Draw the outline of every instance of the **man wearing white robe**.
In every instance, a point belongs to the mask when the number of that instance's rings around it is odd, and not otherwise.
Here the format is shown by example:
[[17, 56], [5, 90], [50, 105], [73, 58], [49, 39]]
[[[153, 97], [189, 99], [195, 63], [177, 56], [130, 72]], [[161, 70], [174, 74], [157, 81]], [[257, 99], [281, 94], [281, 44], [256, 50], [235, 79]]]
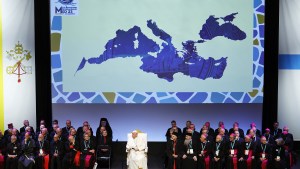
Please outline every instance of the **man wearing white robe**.
[[147, 154], [147, 140], [139, 136], [137, 131], [133, 131], [132, 133], [132, 137], [129, 137], [128, 140], [126, 147], [127, 157], [127, 163], [128, 169], [147, 169], [147, 157], [146, 152]]

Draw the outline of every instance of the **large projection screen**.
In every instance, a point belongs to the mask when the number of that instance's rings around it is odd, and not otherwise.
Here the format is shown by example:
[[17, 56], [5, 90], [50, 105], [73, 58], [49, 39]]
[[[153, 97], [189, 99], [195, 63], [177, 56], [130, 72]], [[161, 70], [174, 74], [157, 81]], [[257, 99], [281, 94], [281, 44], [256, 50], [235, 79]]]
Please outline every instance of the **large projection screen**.
[[53, 118], [58, 119], [62, 128], [66, 119], [72, 119], [74, 126], [79, 127], [84, 120], [89, 120], [95, 132], [101, 117], [108, 117], [114, 131], [114, 140], [126, 141], [126, 134], [134, 129], [139, 129], [148, 133], [150, 141], [163, 141], [165, 132], [170, 125], [170, 120], [176, 120], [182, 129], [186, 120], [192, 120], [198, 128], [206, 121], [210, 121], [215, 129], [219, 120], [223, 120], [227, 128], [231, 128], [233, 121], [240, 121], [241, 127], [246, 130], [251, 122], [257, 123], [257, 127], [261, 128], [263, 93], [264, 59], [264, 1], [258, 0], [192, 0], [188, 1], [180, 0], [52, 0], [51, 4], [51, 32], [52, 88]]

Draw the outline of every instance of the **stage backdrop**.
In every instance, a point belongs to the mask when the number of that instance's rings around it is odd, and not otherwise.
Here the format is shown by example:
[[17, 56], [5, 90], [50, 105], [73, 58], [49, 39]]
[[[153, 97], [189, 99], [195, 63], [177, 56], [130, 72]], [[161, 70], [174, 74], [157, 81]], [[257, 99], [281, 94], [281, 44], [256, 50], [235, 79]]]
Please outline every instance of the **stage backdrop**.
[[[149, 139], [155, 141], [164, 140], [164, 131], [172, 119], [179, 120], [181, 125], [192, 116], [185, 117], [186, 113], [173, 113], [175, 104], [183, 104], [187, 111], [191, 111], [194, 118], [211, 119], [215, 124], [226, 116], [236, 120], [240, 117], [247, 128], [250, 122], [254, 121], [261, 127], [261, 107], [263, 98], [264, 52], [264, 12], [265, 8], [263, 0], [168, 0], [117, 0], [113, 1], [99, 0], [51, 0], [51, 33], [52, 91], [53, 117], [64, 121], [68, 118], [73, 119], [76, 127], [84, 120], [92, 121], [97, 120], [91, 124], [95, 129], [101, 116], [109, 117], [113, 124], [117, 138], [126, 139], [126, 133], [135, 128], [140, 128], [149, 133]], [[244, 119], [245, 111], [230, 113], [236, 111], [236, 106], [250, 106], [251, 113], [257, 115]], [[146, 105], [140, 107], [134, 105], [127, 106], [126, 103], [152, 104], [154, 112], [145, 111]], [[105, 108], [108, 114], [94, 112], [103, 112], [105, 102], [115, 104], [114, 106]], [[197, 108], [202, 110], [190, 110], [191, 105], [186, 103], [198, 103]], [[160, 117], [166, 117], [166, 121], [157, 123]], [[135, 125], [134, 121], [143, 121], [143, 125]], [[167, 107], [161, 108], [158, 104], [168, 103]], [[157, 125], [161, 130], [153, 130], [153, 125]], [[226, 121], [229, 128], [233, 121]], [[152, 114], [156, 119], [146, 118]], [[210, 103], [212, 107], [206, 107], [205, 103]], [[76, 120], [75, 116], [82, 117]]]
[[35, 127], [36, 121], [36, 104], [35, 81], [35, 58], [34, 13], [34, 0], [0, 0], [0, 16], [0, 63], [1, 67], [0, 72], [0, 125], [2, 132], [4, 128], [7, 128], [7, 123], [13, 123], [15, 128], [19, 128], [23, 126], [23, 120], [28, 119], [33, 127]]
[[282, 128], [285, 124], [290, 128], [290, 132], [294, 134], [294, 139], [300, 142], [300, 127], [299, 123], [300, 115], [299, 111], [300, 109], [300, 45], [300, 33], [299, 29], [300, 23], [299, 19], [300, 15], [300, 1], [294, 0], [280, 0], [280, 22], [279, 33], [279, 75], [278, 82], [279, 80], [278, 93], [278, 118]]

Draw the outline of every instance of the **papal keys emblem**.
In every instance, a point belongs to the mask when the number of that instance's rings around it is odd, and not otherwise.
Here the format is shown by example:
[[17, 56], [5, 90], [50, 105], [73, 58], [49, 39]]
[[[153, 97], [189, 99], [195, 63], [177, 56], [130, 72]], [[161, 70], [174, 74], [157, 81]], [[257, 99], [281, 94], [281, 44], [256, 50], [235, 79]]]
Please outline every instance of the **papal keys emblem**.
[[15, 48], [8, 51], [6, 51], [7, 55], [7, 58], [12, 61], [14, 61], [14, 65], [8, 66], [6, 69], [7, 74], [12, 75], [17, 75], [18, 79], [18, 83], [22, 82], [21, 81], [21, 76], [27, 74], [32, 74], [32, 66], [26, 66], [25, 63], [29, 61], [32, 57], [32, 56], [29, 50], [24, 50], [23, 46], [19, 41], [16, 45], [15, 43]]

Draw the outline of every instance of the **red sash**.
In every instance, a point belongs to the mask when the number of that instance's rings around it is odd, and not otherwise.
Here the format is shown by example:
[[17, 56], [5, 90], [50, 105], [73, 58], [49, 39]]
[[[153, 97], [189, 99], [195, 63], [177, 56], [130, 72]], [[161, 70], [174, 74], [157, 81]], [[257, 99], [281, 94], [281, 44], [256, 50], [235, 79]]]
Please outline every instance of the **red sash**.
[[5, 168], [4, 161], [4, 156], [2, 154], [0, 157], [0, 169], [4, 169]]
[[48, 169], [49, 167], [49, 154], [45, 156], [44, 157], [44, 169]]
[[92, 157], [92, 155], [86, 155], [85, 160], [85, 168], [88, 168], [90, 165], [90, 161]]
[[[232, 160], [234, 169], [239, 169], [236, 167], [238, 167], [237, 163], [238, 165], [238, 161], [237, 157], [232, 157], [233, 162]], [[234, 149], [234, 155], [237, 155], [237, 149]], [[231, 154], [231, 150], [229, 150], [230, 155]]]
[[[177, 142], [174, 142], [173, 146], [174, 152], [172, 153], [176, 154], [176, 146]], [[174, 159], [173, 169], [176, 169], [176, 160]]]
[[210, 160], [209, 155], [206, 155], [207, 151], [203, 151], [204, 156], [205, 168], [206, 169], [210, 169]]
[[[267, 166], [268, 160], [266, 159], [262, 161], [261, 168], [263, 169], [267, 169]], [[265, 154], [265, 158], [267, 156], [266, 152]], [[260, 153], [260, 156], [262, 156], [262, 153]]]
[[248, 155], [248, 157], [246, 161], [247, 163], [247, 169], [251, 169], [252, 167], [252, 158], [253, 150], [249, 150]]
[[74, 162], [75, 166], [79, 167], [80, 165], [80, 151], [77, 151], [76, 156], [75, 154]]

